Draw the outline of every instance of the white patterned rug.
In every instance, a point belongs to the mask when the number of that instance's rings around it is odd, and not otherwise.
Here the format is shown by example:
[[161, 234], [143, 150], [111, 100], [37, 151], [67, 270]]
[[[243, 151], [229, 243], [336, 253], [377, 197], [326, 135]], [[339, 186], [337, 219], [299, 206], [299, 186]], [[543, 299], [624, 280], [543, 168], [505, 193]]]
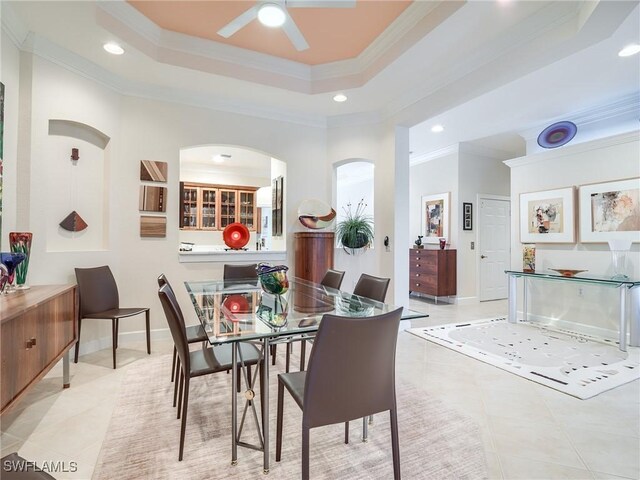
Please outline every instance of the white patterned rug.
[[562, 329], [552, 329], [547, 326], [521, 321], [516, 324], [507, 323], [506, 317], [473, 321], [461, 324], [451, 324], [406, 330], [419, 337], [433, 342], [546, 386], [581, 399], [587, 399], [606, 391], [640, 378], [640, 348], [629, 347], [627, 352], [620, 351], [614, 342]]

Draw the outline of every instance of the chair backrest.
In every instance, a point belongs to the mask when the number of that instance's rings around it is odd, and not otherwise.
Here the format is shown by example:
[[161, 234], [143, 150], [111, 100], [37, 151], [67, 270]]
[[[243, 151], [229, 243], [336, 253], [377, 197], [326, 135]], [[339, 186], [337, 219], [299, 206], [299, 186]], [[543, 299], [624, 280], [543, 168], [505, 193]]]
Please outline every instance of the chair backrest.
[[366, 274], [361, 274], [352, 294], [372, 299], [376, 301], [384, 303], [390, 280], [389, 278], [382, 278], [373, 276]]
[[329, 269], [325, 274], [323, 278], [320, 283], [321, 285], [339, 290], [341, 286], [345, 273], [344, 271], [340, 271], [331, 269]]
[[175, 294], [167, 278], [164, 274], [160, 274], [157, 279], [158, 285], [160, 287], [165, 286], [163, 285], [168, 285], [170, 290]]
[[186, 372], [189, 372], [190, 367], [189, 350], [186, 332], [185, 322], [179, 305], [172, 289], [168, 284], [164, 284], [159, 288], [158, 293], [170, 330], [179, 358]]
[[311, 428], [355, 419], [393, 408], [395, 401], [395, 355], [397, 338], [402, 308], [377, 316], [356, 318], [342, 317], [328, 314], [323, 316], [310, 357], [306, 379], [303, 406], [303, 425]]
[[80, 304], [80, 316], [91, 314], [119, 308], [119, 296], [116, 281], [108, 265], [92, 268], [75, 268], [75, 274], [77, 280]]
[[251, 279], [257, 279], [257, 264], [233, 265], [229, 264], [225, 264], [223, 272], [223, 280]]

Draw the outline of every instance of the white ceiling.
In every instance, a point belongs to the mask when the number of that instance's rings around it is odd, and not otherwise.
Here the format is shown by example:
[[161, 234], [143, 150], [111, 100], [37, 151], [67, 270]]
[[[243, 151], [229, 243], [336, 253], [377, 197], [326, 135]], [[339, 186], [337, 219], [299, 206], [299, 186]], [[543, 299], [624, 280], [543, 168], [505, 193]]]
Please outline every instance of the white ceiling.
[[[236, 147], [221, 145], [207, 145], [181, 149], [180, 153], [180, 166], [184, 169], [206, 171], [212, 174], [219, 173], [231, 174], [263, 178], [267, 179], [271, 178], [271, 157], [256, 151]], [[231, 155], [231, 159], [226, 159], [221, 163], [217, 163], [213, 161], [213, 157], [220, 154]]]
[[[273, 58], [238, 49], [224, 52], [237, 70], [252, 65], [253, 82], [206, 72], [220, 51], [215, 44], [191, 43], [191, 38], [160, 36], [167, 53], [162, 63], [134, 47], [136, 32], [105, 16], [105, 10], [97, 2], [2, 2], [2, 26], [21, 47], [91, 76], [122, 93], [171, 100], [201, 106], [321, 126], [392, 118], [396, 123], [412, 127], [411, 148], [415, 156], [466, 140], [515, 153], [523, 148], [520, 133], [575, 112], [585, 111], [609, 101], [629, 98], [640, 91], [640, 55], [621, 60], [616, 54], [623, 45], [640, 39], [640, 12], [637, 1], [469, 1], [368, 81], [364, 86], [345, 91], [350, 100], [340, 105], [331, 100], [332, 93], [312, 94], [266, 85], [265, 80], [279, 68], [309, 81], [315, 74], [291, 62], [285, 65]], [[102, 43], [116, 39], [126, 48], [126, 54], [116, 58], [103, 52]], [[436, 137], [428, 130], [435, 121], [445, 124], [445, 132]], [[338, 63], [322, 73], [330, 78], [332, 70], [344, 76], [344, 65]], [[126, 8], [127, 4], [119, 0], [107, 4]]]

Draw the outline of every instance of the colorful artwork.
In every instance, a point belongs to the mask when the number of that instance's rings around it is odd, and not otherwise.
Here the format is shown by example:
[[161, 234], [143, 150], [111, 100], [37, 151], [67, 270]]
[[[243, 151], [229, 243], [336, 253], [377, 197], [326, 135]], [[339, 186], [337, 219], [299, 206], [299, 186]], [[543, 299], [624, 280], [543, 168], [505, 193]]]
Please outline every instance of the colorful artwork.
[[575, 189], [570, 187], [560, 189], [520, 194], [520, 242], [525, 243], [575, 243]]
[[435, 201], [429, 201], [425, 203], [425, 223], [426, 227], [425, 232], [426, 237], [442, 237], [444, 201], [442, 200], [437, 200]]
[[563, 233], [563, 207], [562, 198], [553, 198], [555, 199], [528, 201], [528, 229], [529, 233], [537, 233], [541, 234], [556, 233]]
[[630, 190], [613, 191], [591, 194], [592, 232], [640, 231], [640, 189], [634, 189]]
[[597, 242], [606, 243], [612, 240], [622, 240], [635, 243], [640, 242], [640, 178], [632, 178], [632, 179], [618, 180], [603, 183], [579, 186], [580, 211], [580, 242]]
[[59, 225], [64, 229], [68, 231], [75, 232], [79, 232], [87, 228], [87, 224], [84, 220], [76, 211], [72, 211], [67, 217], [61, 221]]
[[535, 250], [536, 250], [534, 245], [523, 245], [523, 272], [535, 272]]
[[449, 223], [449, 192], [442, 194], [430, 195], [422, 197], [422, 232], [425, 243], [429, 243], [438, 244], [440, 238], [448, 239], [449, 235], [448, 229]]

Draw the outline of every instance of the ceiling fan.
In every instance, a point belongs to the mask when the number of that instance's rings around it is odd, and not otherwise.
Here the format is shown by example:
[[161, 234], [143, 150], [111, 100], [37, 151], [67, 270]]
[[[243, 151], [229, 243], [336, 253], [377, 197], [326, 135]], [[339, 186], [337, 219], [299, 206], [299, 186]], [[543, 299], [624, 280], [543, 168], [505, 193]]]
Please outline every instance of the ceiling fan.
[[256, 18], [262, 23], [267, 26], [274, 27], [281, 27], [292, 43], [299, 52], [308, 49], [309, 45], [288, 12], [288, 8], [354, 8], [357, 0], [268, 0], [266, 1], [260, 1], [220, 29], [217, 33], [223, 37], [228, 38], [244, 27]]

